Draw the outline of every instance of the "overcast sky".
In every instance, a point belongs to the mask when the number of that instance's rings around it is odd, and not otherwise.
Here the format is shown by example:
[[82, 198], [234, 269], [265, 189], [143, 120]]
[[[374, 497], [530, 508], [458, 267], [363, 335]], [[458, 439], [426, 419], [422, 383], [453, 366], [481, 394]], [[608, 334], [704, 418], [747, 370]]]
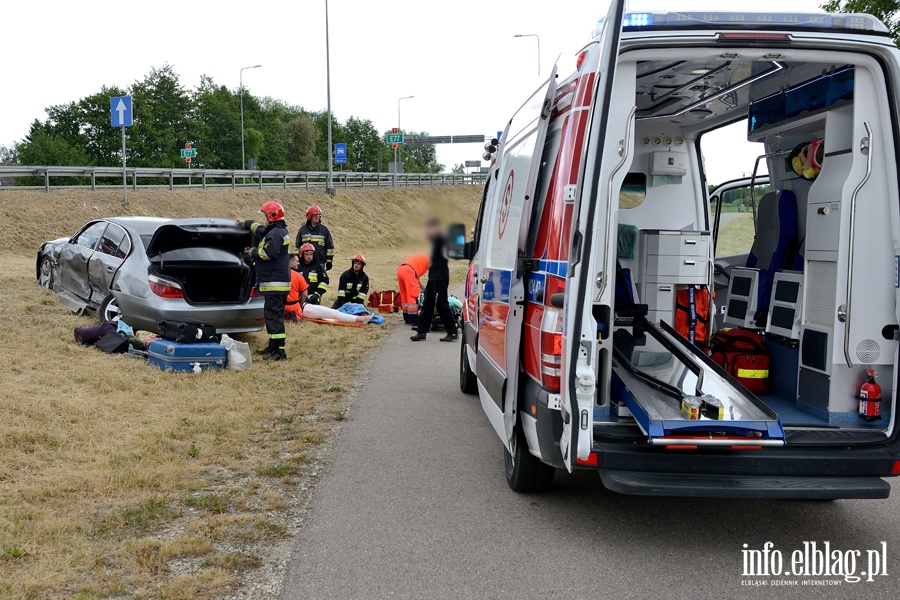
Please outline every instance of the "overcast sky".
[[[101, 0], [3, 0], [1, 31], [8, 58], [4, 61], [0, 99], [0, 145], [22, 140], [32, 120], [45, 118], [44, 108], [98, 92], [102, 84], [127, 86], [156, 67], [171, 63], [187, 87], [194, 88], [203, 74], [236, 90], [241, 67], [262, 63], [263, 68], [244, 72], [244, 83], [253, 94], [278, 98], [314, 111], [326, 107], [324, 0], [265, 0], [261, 1], [169, 0], [139, 1]], [[402, 103], [402, 124], [405, 129], [426, 130], [434, 135], [495, 134], [539, 82], [536, 39], [515, 39], [515, 33], [540, 35], [542, 75], [546, 76], [559, 56], [561, 73], [567, 74], [574, 69], [574, 56], [608, 6], [604, 0], [330, 0], [332, 109], [341, 121], [352, 115], [370, 119], [380, 131], [396, 126], [398, 97], [415, 95]], [[776, 1], [632, 0], [630, 9], [710, 9], [818, 11], [819, 0]], [[459, 162], [481, 158], [480, 145], [438, 146], [440, 160], [449, 168]], [[710, 176], [732, 177], [736, 168], [707, 157]]]

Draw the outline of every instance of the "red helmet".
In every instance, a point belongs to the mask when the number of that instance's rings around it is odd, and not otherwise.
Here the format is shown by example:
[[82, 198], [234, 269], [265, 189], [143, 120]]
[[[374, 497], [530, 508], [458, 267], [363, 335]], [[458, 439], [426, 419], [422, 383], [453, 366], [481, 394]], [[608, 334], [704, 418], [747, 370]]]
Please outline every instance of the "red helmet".
[[259, 212], [263, 214], [271, 221], [276, 221], [284, 219], [284, 215], [285, 215], [283, 206], [279, 203], [274, 201], [266, 201], [263, 205]]
[[315, 248], [312, 244], [307, 242], [302, 245], [299, 249], [299, 253], [301, 254], [308, 251], [311, 252], [315, 252]]
[[361, 254], [358, 254], [353, 257], [351, 264], [354, 262], [359, 261], [361, 262], [363, 266], [366, 266], [366, 261], [365, 257]]
[[319, 206], [313, 205], [308, 208], [306, 216], [307, 220], [311, 220], [312, 216], [317, 215], [321, 216], [323, 215], [322, 211]]

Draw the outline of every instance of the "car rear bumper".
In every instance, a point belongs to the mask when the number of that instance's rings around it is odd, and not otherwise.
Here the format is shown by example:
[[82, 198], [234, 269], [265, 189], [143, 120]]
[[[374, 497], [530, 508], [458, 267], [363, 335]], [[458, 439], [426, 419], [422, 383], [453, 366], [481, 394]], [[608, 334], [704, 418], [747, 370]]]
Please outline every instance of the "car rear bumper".
[[263, 298], [251, 298], [247, 303], [239, 305], [220, 304], [214, 305], [191, 305], [182, 299], [146, 298], [131, 295], [118, 291], [114, 293], [125, 321], [133, 327], [153, 331], [158, 331], [157, 321], [166, 320], [192, 319], [210, 323], [216, 327], [218, 333], [238, 333], [258, 331], [264, 327], [263, 306]]

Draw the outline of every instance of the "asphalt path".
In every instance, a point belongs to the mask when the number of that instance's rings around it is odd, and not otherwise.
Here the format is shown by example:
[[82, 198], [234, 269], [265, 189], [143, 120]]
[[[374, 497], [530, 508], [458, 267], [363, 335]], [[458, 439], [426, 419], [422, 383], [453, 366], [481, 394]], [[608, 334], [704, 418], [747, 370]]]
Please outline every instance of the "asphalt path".
[[[596, 473], [559, 474], [551, 494], [519, 495], [509, 490], [504, 478], [502, 446], [482, 413], [477, 397], [461, 395], [457, 386], [458, 344], [440, 343], [433, 333], [426, 342], [410, 343], [406, 327], [391, 333], [337, 443], [332, 460], [320, 482], [289, 569], [283, 595], [285, 599], [374, 598], [743, 598], [897, 598], [900, 584], [900, 492], [885, 501], [820, 502], [683, 499], [623, 496], [604, 490]], [[886, 541], [888, 574], [869, 582], [849, 583], [838, 577], [742, 577], [742, 548], [761, 549], [769, 541], [781, 553], [784, 568], [790, 568], [793, 551], [812, 541], [821, 549], [827, 540], [832, 550], [862, 551], [855, 572], [867, 570], [867, 550], [877, 550]], [[850, 554], [843, 554], [841, 564], [850, 565]]]

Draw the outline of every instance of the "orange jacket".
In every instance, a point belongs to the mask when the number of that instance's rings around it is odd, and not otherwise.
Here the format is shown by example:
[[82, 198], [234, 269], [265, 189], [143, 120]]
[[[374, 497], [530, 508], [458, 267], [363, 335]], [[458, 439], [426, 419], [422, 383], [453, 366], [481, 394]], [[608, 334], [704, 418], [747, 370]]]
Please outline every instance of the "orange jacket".
[[300, 297], [303, 291], [308, 290], [308, 285], [303, 275], [291, 268], [291, 288], [286, 300], [285, 311], [294, 312], [302, 315], [302, 310], [300, 302]]
[[409, 265], [415, 271], [417, 279], [428, 273], [430, 258], [424, 254], [418, 254], [409, 257], [400, 264], [405, 265]]

